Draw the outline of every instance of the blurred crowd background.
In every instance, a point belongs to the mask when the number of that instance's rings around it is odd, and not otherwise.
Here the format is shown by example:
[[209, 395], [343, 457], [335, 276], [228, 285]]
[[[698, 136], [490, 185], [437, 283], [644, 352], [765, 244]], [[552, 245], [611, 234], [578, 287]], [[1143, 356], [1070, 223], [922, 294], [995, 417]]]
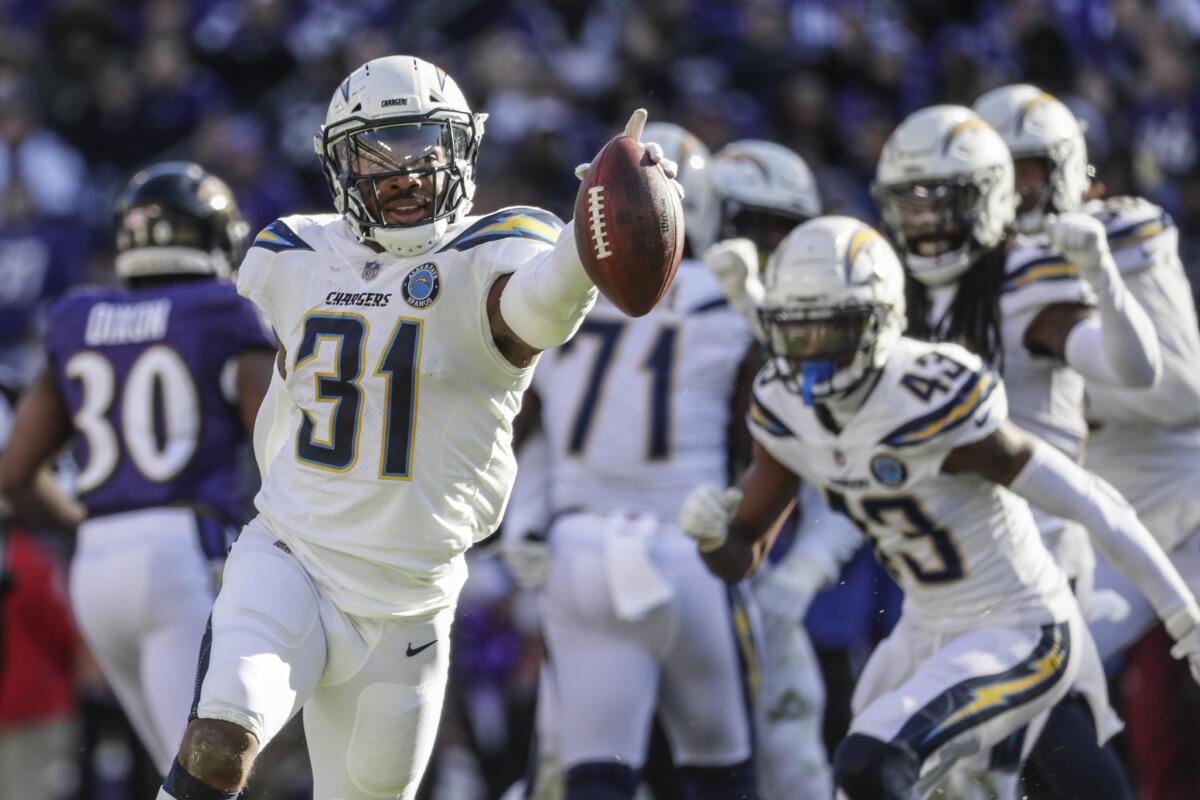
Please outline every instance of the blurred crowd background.
[[[1110, 194], [1137, 193], [1165, 206], [1178, 221], [1188, 269], [1200, 267], [1200, 0], [371, 0], [0, 0], [0, 363], [16, 388], [39, 367], [41, 310], [72, 284], [111, 281], [111, 204], [116, 192], [140, 165], [166, 158], [194, 159], [228, 180], [254, 230], [287, 213], [328, 210], [330, 204], [311, 145], [330, 95], [343, 76], [369, 58], [403, 51], [432, 60], [456, 77], [477, 109], [490, 114], [481, 152], [476, 212], [519, 203], [543, 206], [568, 218], [575, 191], [574, 164], [588, 160], [637, 105], [689, 129], [714, 149], [743, 136], [773, 139], [796, 149], [814, 168], [828, 210], [875, 220], [868, 189], [882, 141], [906, 114], [934, 102], [970, 103], [988, 88], [1023, 79], [1060, 96], [1086, 124], [1089, 154]], [[27, 607], [6, 601], [0, 617], [0, 755], [47, 720], [66, 722], [79, 742], [62, 766], [63, 796], [109, 800], [150, 797], [157, 782], [58, 605], [69, 545], [37, 536], [10, 544], [0, 570], [32, 569], [43, 596]], [[456, 633], [455, 687], [427, 795], [458, 800], [495, 796], [525, 770], [538, 651], [533, 603], [515, 591], [493, 556], [477, 553]], [[1193, 732], [1196, 700], [1160, 644], [1136, 650], [1130, 664], [1112, 666], [1130, 729], [1121, 741], [1144, 798], [1200, 797]], [[895, 597], [864, 555], [850, 566], [843, 586], [817, 602], [808, 619], [831, 680], [829, 736], [845, 729], [839, 702], [854, 665], [884, 628]], [[273, 747], [254, 797], [305, 798], [303, 751], [285, 739]], [[0, 757], [0, 775], [19, 766]]]

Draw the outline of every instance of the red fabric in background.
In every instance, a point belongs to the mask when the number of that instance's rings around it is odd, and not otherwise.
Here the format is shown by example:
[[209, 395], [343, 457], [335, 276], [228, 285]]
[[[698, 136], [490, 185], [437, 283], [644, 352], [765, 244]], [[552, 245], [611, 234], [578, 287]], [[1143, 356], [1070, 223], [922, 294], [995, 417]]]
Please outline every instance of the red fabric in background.
[[13, 525], [0, 540], [5, 549], [3, 562], [10, 584], [7, 591], [0, 595], [0, 726], [62, 718], [74, 713], [77, 704], [75, 677], [78, 643], [65, 593], [63, 576], [53, 555], [21, 529]]
[[1200, 796], [1200, 689], [1192, 680], [1186, 662], [1174, 661], [1169, 654], [1171, 642], [1160, 626], [1150, 633], [1129, 651], [1128, 662], [1120, 683], [1122, 714], [1125, 720], [1130, 776], [1135, 783], [1137, 800], [1196, 800]]

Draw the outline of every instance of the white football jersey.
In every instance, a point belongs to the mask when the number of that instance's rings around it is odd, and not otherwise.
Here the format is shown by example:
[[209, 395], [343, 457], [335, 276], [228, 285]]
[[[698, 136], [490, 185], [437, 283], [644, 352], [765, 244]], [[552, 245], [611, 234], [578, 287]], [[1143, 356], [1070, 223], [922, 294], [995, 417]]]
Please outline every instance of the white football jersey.
[[1000, 303], [1003, 344], [1003, 375], [1009, 398], [1011, 419], [1020, 427], [1034, 433], [1076, 460], [1080, 458], [1082, 445], [1087, 429], [1083, 411], [1084, 378], [1059, 358], [1031, 353], [1024, 344], [1027, 328], [1045, 307], [1061, 303], [1094, 305], [1094, 294], [1079, 275], [1076, 267], [1046, 247], [1046, 238], [1018, 236], [1008, 255]]
[[294, 216], [276, 221], [258, 234], [238, 274], [239, 291], [262, 308], [286, 351], [287, 436], [267, 437], [280, 450], [259, 456], [271, 465], [255, 502], [263, 520], [283, 540], [344, 610], [366, 616], [423, 616], [452, 604], [465, 578], [464, 550], [498, 526], [516, 472], [510, 429], [533, 371], [511, 365], [492, 342], [485, 298], [495, 280], [553, 245], [563, 225], [555, 216], [534, 208], [512, 208], [453, 224], [440, 247], [408, 259], [371, 250], [358, 241], [338, 215]]
[[699, 261], [683, 261], [666, 296], [647, 315], [630, 319], [601, 296], [572, 341], [542, 356], [534, 374], [534, 387], [542, 403], [541, 417], [554, 462], [551, 484], [551, 506], [555, 514], [570, 510], [649, 512], [673, 524], [684, 499], [697, 482], [727, 483], [727, 446], [736, 373], [753, 340], [745, 321], [729, 308], [716, 280]]
[[773, 457], [825, 492], [830, 508], [849, 517], [871, 542], [904, 591], [906, 612], [947, 630], [965, 630], [980, 626], [1044, 624], [1066, 619], [1072, 603], [1065, 577], [1044, 546], [1025, 500], [978, 476], [944, 474], [942, 464], [952, 450], [990, 435], [1008, 416], [1007, 402], [1001, 377], [973, 354], [954, 344], [930, 344], [902, 337], [863, 405], [838, 433], [835, 423], [786, 386], [769, 363], [756, 378], [750, 418], [752, 433]]
[[1163, 368], [1160, 379], [1152, 388], [1136, 389], [1098, 385], [1087, 386], [1087, 416], [1092, 425], [1086, 453], [1087, 466], [1113, 484], [1127, 498], [1166, 551], [1170, 551], [1200, 526], [1200, 506], [1197, 502], [1200, 470], [1200, 341], [1190, 285], [1178, 254], [1178, 230], [1163, 209], [1141, 199], [1116, 198], [1089, 203], [1085, 209], [1105, 223], [1111, 250], [1125, 284], [1153, 321], [1159, 341]]
[[[1024, 345], [1027, 328], [1047, 306], [1059, 303], [1094, 304], [1094, 294], [1078, 274], [1078, 269], [1063, 257], [1049, 249], [1047, 236], [1034, 237], [1018, 236], [1008, 252], [1000, 298], [1003, 375], [1009, 401], [1009, 416], [1016, 425], [1035, 434], [1076, 461], [1080, 461], [1087, 426], [1084, 414], [1084, 378], [1060, 359], [1033, 353]], [[1035, 522], [1058, 561], [1074, 577], [1091, 570], [1093, 555], [1086, 531], [1079, 525], [1032, 508]]]

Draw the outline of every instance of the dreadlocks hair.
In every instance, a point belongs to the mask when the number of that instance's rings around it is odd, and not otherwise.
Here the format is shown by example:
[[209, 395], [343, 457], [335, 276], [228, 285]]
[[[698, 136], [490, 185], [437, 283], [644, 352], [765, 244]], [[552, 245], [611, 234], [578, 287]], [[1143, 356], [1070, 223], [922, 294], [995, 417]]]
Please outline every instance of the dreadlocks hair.
[[1004, 369], [1003, 342], [1000, 311], [1000, 296], [1002, 291], [1008, 247], [1003, 242], [983, 255], [958, 281], [958, 287], [944, 323], [935, 327], [930, 320], [931, 304], [927, 286], [910, 278], [906, 282], [906, 294], [908, 323], [906, 335], [923, 341], [948, 341], [960, 344], [980, 356], [1001, 374]]

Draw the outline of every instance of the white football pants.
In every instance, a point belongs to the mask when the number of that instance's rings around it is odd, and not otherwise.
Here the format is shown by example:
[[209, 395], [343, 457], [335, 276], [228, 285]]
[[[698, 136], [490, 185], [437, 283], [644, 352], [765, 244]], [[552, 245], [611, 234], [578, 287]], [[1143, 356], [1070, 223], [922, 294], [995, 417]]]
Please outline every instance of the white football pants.
[[165, 774], [173, 761], [186, 726], [194, 688], [197, 658], [213, 599], [212, 577], [209, 562], [203, 552], [195, 513], [185, 508], [158, 508], [105, 516], [86, 521], [80, 526], [70, 576], [70, 599], [80, 631], [130, 721], [160, 772]]
[[[891, 635], [872, 653], [851, 700], [854, 716], [850, 731], [888, 742], [899, 742], [910, 748], [922, 762], [917, 797], [923, 797], [937, 785], [957, 761], [982, 753], [1046, 713], [1074, 687], [1088, 697], [1095, 714], [1107, 714], [1107, 696], [1103, 688], [1103, 675], [1086, 627], [1077, 611], [1065, 622], [1050, 625], [1017, 627], [982, 627], [965, 633], [942, 634], [903, 617]], [[1112, 733], [1111, 718], [1105, 717], [1097, 721], [1097, 734], [1105, 740]]]
[[415, 795], [432, 750], [441, 713], [449, 664], [449, 632], [454, 609], [445, 609], [429, 619], [415, 621], [356, 617], [339, 610], [315, 585], [295, 557], [257, 519], [245, 526], [226, 563], [222, 587], [213, 608], [210, 633], [201, 663], [202, 678], [196, 708], [197, 717], [230, 721], [252, 732], [264, 748], [301, 706], [314, 783], [314, 797], [332, 800], [412, 799]]
[[677, 764], [688, 766], [722, 766], [740, 763], [751, 757], [751, 721], [747, 695], [758, 682], [751, 618], [735, 599], [731, 608], [731, 590], [707, 571], [692, 541], [672, 525], [641, 519], [574, 513], [555, 522], [550, 538], [554, 558], [541, 600], [544, 633], [555, 695], [552, 706], [556, 714], [549, 737], [543, 730], [543, 743], [557, 754], [564, 768], [586, 763], [615, 761], [637, 768], [643, 765], [653, 716], [657, 708]]

